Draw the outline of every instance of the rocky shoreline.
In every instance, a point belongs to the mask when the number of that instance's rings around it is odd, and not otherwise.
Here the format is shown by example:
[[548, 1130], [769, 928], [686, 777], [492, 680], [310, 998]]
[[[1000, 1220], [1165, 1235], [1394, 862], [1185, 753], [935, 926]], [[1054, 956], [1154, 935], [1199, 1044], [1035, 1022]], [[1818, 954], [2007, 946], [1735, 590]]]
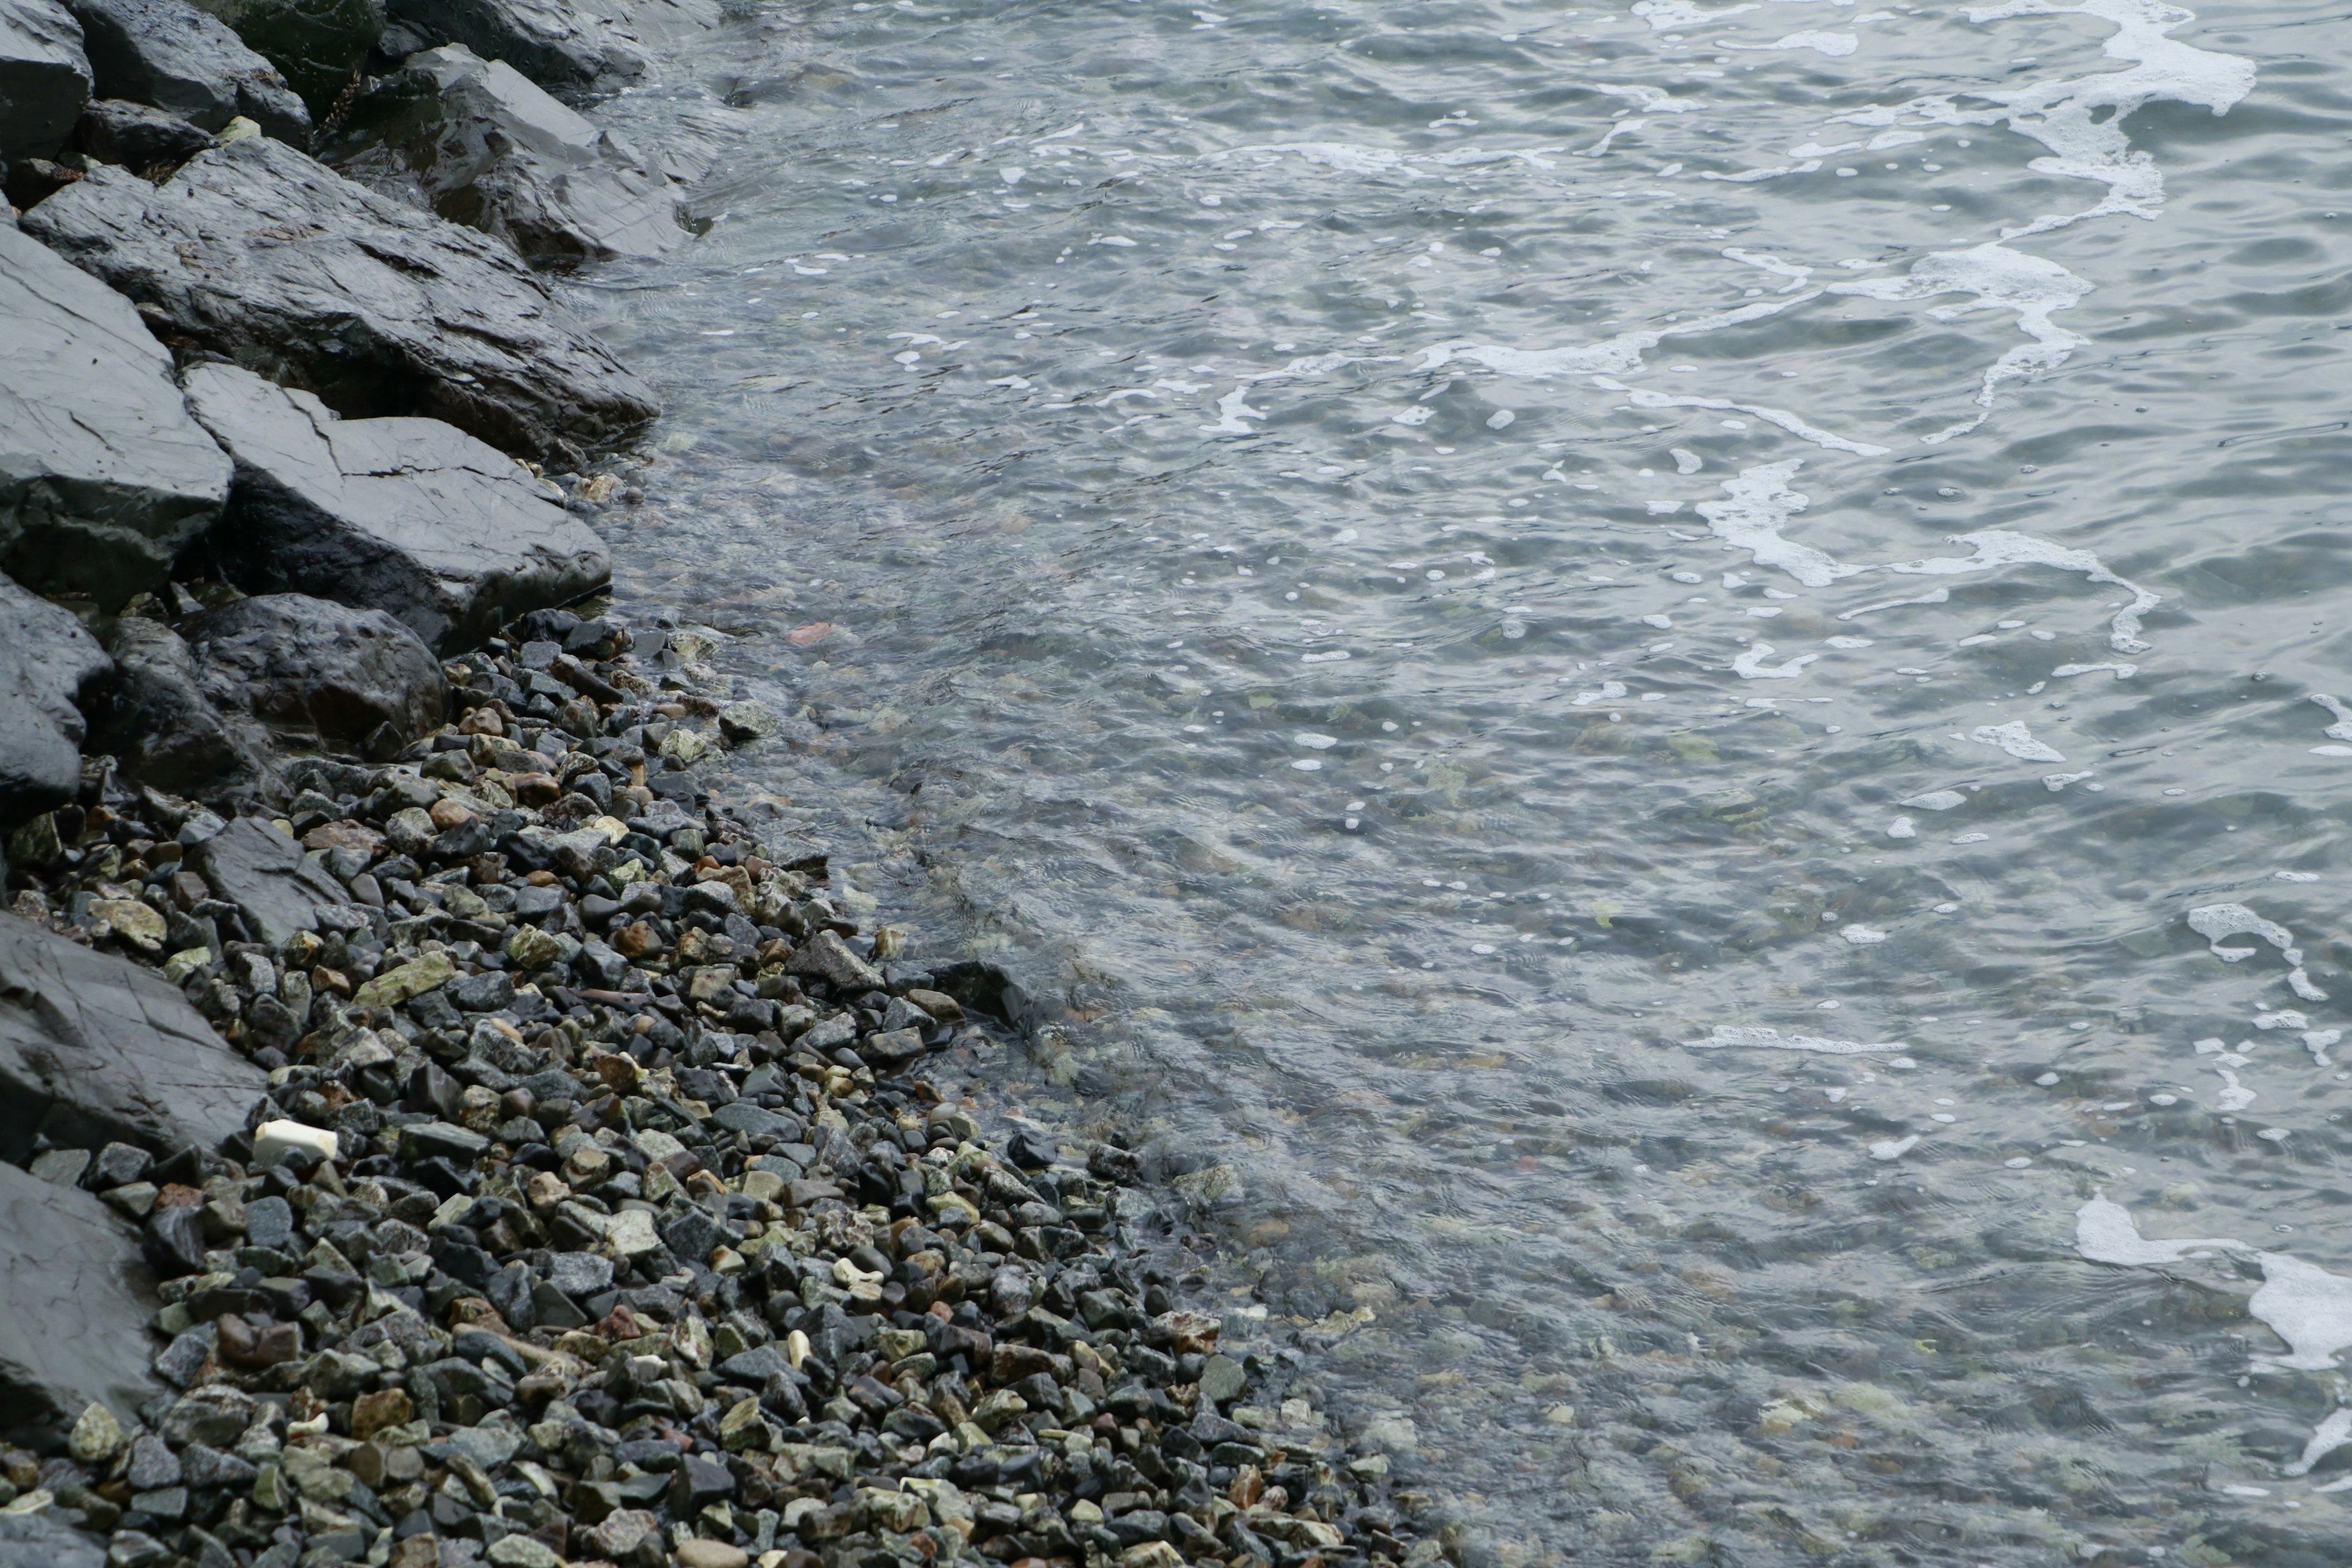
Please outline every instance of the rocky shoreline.
[[772, 711], [714, 700], [692, 645], [581, 608], [610, 583], [610, 556], [585, 519], [633, 493], [616, 453], [657, 414], [646, 389], [568, 318], [539, 269], [673, 249], [707, 150], [624, 146], [555, 98], [641, 71], [648, 39], [718, 20], [692, 1], [0, 0], [0, 321], [13, 344], [0, 416], [0, 813], [11, 910], [0, 936], [0, 1563], [79, 1568], [500, 1568], [914, 1566], [961, 1556], [1059, 1568], [1430, 1563], [1440, 1551], [1401, 1519], [1381, 1456], [1349, 1457], [1294, 1382], [1298, 1362], [1221, 1310], [1123, 1146], [996, 1125], [976, 1063], [1003, 1034], [1001, 975], [970, 963], [924, 967], [829, 897], [826, 858], [710, 805], [724, 752], [780, 732]]

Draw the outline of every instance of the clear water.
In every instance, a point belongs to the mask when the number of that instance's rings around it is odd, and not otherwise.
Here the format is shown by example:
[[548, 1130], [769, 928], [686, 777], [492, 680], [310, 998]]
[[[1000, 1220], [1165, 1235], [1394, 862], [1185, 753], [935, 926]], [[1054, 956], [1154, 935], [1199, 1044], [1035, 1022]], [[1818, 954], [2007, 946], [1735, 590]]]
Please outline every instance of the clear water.
[[705, 237], [677, 259], [583, 279], [584, 308], [669, 401], [642, 507], [608, 513], [629, 598], [712, 628], [719, 671], [808, 721], [793, 742], [745, 756], [740, 791], [843, 845], [856, 884], [936, 952], [984, 952], [1025, 978], [1049, 1019], [1016, 1089], [1039, 1114], [1123, 1118], [1316, 1349], [1317, 1379], [1357, 1441], [1389, 1448], [1471, 1563], [2336, 1563], [2352, 1532], [2342, 1347], [2352, 1341], [2352, 1214], [2338, 1173], [2352, 1090], [2344, 852], [2352, 807], [2351, 617], [2352, 16], [2341, 3], [2042, 5], [1340, 4], [905, 0], [763, 10], [669, 56], [656, 82], [598, 111], [634, 136], [718, 135]]

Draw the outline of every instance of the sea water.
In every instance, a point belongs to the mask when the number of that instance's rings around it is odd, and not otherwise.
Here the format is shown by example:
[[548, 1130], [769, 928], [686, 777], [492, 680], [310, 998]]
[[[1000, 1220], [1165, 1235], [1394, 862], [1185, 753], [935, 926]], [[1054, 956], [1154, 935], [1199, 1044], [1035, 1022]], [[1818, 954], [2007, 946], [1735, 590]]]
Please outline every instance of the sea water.
[[678, 256], [583, 274], [570, 292], [670, 406], [608, 528], [628, 608], [675, 617], [709, 677], [794, 716], [791, 735], [739, 759], [730, 798], [834, 846], [845, 898], [914, 930], [917, 957], [986, 956], [1020, 979], [1035, 1030], [1003, 1090], [1048, 1125], [1130, 1129], [1203, 1247], [1202, 1282], [1328, 1399], [1334, 1456], [1378, 1455], [1465, 1563], [2327, 1563], [2352, 1539], [2352, 1197], [2343, 1182], [2352, 745], [2352, 16], [2318, 4], [1469, 3], [860, 2], [745, 9], [594, 112], [627, 137], [691, 140], [716, 162]]

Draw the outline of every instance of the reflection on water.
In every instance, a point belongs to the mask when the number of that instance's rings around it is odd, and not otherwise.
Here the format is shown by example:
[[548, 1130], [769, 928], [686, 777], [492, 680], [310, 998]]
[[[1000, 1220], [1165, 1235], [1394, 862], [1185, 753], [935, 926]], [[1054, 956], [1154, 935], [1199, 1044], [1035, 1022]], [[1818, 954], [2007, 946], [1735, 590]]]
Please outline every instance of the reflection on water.
[[694, 249], [582, 290], [601, 328], [670, 400], [640, 508], [608, 513], [629, 594], [711, 628], [712, 663], [807, 721], [751, 768], [772, 809], [855, 844], [853, 878], [948, 947], [990, 952], [1053, 1001], [1019, 1093], [1042, 1110], [1140, 1121], [1163, 1168], [1292, 1315], [1336, 1409], [1449, 1515], [1474, 1562], [2322, 1563], [2348, 1531], [2352, 1220], [2333, 1173], [2346, 1148], [2341, 853], [2352, 783], [2342, 317], [2352, 298], [2345, 17], [2318, 5], [1728, 4], [975, 5], [900, 0], [760, 13], [599, 114], [652, 141], [690, 107], [731, 127]]

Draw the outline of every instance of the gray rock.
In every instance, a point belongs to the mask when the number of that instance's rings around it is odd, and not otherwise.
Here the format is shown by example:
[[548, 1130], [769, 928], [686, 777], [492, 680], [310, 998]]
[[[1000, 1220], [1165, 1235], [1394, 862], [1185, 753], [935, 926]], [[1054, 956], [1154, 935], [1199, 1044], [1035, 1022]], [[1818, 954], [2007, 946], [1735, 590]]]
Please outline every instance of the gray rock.
[[175, 164], [215, 143], [212, 134], [173, 113], [126, 100], [100, 99], [90, 101], [74, 129], [74, 145], [88, 156], [143, 173], [159, 166]]
[[132, 1441], [124, 1479], [134, 1490], [144, 1491], [182, 1484], [184, 1473], [180, 1459], [159, 1437], [151, 1433], [143, 1433]]
[[881, 973], [847, 947], [836, 932], [823, 929], [797, 948], [786, 963], [787, 973], [824, 979], [844, 991], [882, 990], [886, 983]]
[[595, 1254], [558, 1251], [551, 1256], [548, 1279], [566, 1295], [578, 1300], [592, 1295], [610, 1287], [614, 1275], [612, 1260]]
[[302, 595], [278, 594], [243, 599], [194, 617], [184, 627], [205, 692], [217, 705], [251, 713], [273, 724], [307, 727], [330, 739], [361, 739], [387, 723], [404, 742], [440, 723], [446, 701], [446, 679], [432, 651], [404, 625], [382, 611], [355, 609]]
[[291, 1205], [282, 1197], [266, 1196], [246, 1202], [247, 1238], [250, 1246], [284, 1250], [294, 1238], [295, 1226]]
[[266, 738], [252, 722], [223, 715], [205, 694], [189, 647], [172, 628], [142, 616], [127, 616], [116, 623], [109, 644], [115, 666], [111, 676], [100, 683], [92, 703], [92, 749], [114, 755], [128, 777], [176, 793], [207, 793], [261, 774], [269, 763]]
[[0, 827], [8, 827], [72, 799], [79, 788], [79, 747], [86, 734], [83, 716], [77, 705], [84, 689], [109, 669], [107, 656], [70, 612], [42, 600], [0, 576]]
[[[0, 1270], [0, 1439], [44, 1449], [61, 1445], [66, 1433], [90, 1402], [104, 1403], [126, 1426], [140, 1405], [161, 1391], [150, 1375], [147, 1324], [157, 1306], [134, 1239], [105, 1206], [90, 1194], [52, 1185], [10, 1165], [0, 1165], [0, 1235], [7, 1237], [7, 1266]], [[0, 1532], [0, 1563], [24, 1562], [22, 1538]], [[68, 1549], [38, 1559], [43, 1567], [80, 1560]], [[0, 1516], [0, 1531], [13, 1528], [6, 1516]]]
[[485, 58], [506, 60], [533, 80], [552, 85], [583, 85], [607, 76], [632, 78], [643, 73], [646, 59], [632, 30], [612, 6], [552, 0], [390, 0], [390, 14], [436, 43], [457, 42]]
[[97, 91], [103, 97], [127, 99], [172, 112], [207, 131], [218, 132], [238, 115], [251, 120], [274, 137], [307, 143], [310, 132], [310, 112], [272, 65], [248, 47], [225, 24], [184, 0], [66, 0], [81, 27]]
[[191, 372], [185, 381], [191, 409], [236, 464], [228, 507], [202, 546], [223, 576], [251, 593], [299, 592], [388, 612], [443, 655], [464, 651], [520, 614], [577, 599], [610, 583], [610, 556], [595, 533], [564, 510], [548, 486], [488, 445], [436, 419], [407, 417], [341, 420], [309, 393], [281, 388], [239, 367], [206, 364]]
[[417, 54], [355, 105], [341, 136], [322, 155], [353, 178], [505, 238], [523, 256], [541, 263], [661, 256], [686, 243], [677, 189], [624, 144], [552, 98], [504, 61], [485, 60], [459, 43]]
[[49, 156], [60, 149], [91, 92], [91, 78], [79, 24], [56, 0], [0, 0], [0, 161]]
[[0, 1514], [0, 1568], [106, 1568], [107, 1555], [102, 1539], [70, 1526], [52, 1512], [27, 1514]]
[[226, 496], [230, 461], [188, 415], [180, 391], [170, 378], [171, 360], [127, 300], [17, 229], [0, 225], [0, 321], [8, 322], [8, 373], [0, 381], [0, 567], [31, 586], [89, 592], [106, 610], [158, 584], [183, 547], [215, 518]]
[[520, 259], [488, 237], [370, 191], [275, 141], [249, 138], [199, 153], [161, 187], [104, 166], [26, 213], [24, 226], [79, 266], [160, 312], [173, 329], [204, 347], [305, 387], [348, 417], [421, 413], [444, 419], [508, 451], [570, 458], [639, 427], [658, 411], [644, 386], [581, 331]]
[[160, 1152], [193, 1144], [208, 1149], [244, 1127], [247, 1110], [267, 1089], [267, 1075], [229, 1050], [179, 992], [153, 970], [78, 945], [27, 921], [0, 919], [0, 1158], [17, 1163], [29, 1159], [36, 1137], [46, 1132], [56, 1143], [94, 1147], [111, 1141], [133, 1142]]
[[247, 46], [270, 62], [307, 105], [314, 122], [323, 122], [373, 48], [382, 39], [387, 23], [382, 0], [197, 0], [199, 7], [226, 23]]
[[320, 869], [306, 863], [302, 847], [257, 818], [244, 817], [192, 849], [187, 857], [218, 898], [236, 905], [254, 939], [276, 947], [301, 930], [321, 930], [322, 910], [341, 908], [349, 900], [346, 891]]

